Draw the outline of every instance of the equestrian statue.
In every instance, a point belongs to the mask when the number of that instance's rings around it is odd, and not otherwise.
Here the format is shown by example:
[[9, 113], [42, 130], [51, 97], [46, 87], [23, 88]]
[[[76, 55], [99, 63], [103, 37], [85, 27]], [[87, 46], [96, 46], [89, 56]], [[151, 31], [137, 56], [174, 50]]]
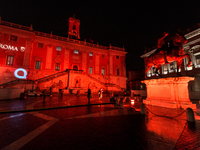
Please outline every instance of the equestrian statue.
[[179, 33], [177, 33], [169, 39], [167, 41], [166, 38], [169, 35], [165, 31], [162, 37], [158, 39], [157, 48], [157, 50], [153, 54], [148, 57], [144, 58], [145, 64], [145, 78], [147, 78], [147, 73], [151, 68], [153, 65], [156, 69], [156, 73], [160, 75], [158, 72], [158, 71], [161, 67], [161, 65], [164, 65], [169, 64], [174, 61], [177, 61], [177, 72], [178, 74], [178, 69], [180, 68], [184, 58], [188, 57], [188, 62], [187, 66], [188, 68], [191, 64], [191, 60], [189, 54], [185, 54], [184, 50], [183, 49], [183, 43], [184, 45], [187, 41], [185, 37]]

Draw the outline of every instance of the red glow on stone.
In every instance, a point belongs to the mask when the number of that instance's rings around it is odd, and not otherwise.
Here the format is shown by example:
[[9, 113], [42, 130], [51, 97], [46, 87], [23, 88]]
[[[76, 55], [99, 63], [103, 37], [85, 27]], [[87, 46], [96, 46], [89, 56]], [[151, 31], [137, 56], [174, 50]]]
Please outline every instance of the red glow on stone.
[[180, 108], [180, 107], [185, 109], [189, 107], [195, 109], [196, 109], [196, 107], [194, 103], [193, 105], [189, 98], [188, 83], [190, 81], [194, 80], [194, 77], [171, 77], [169, 78], [154, 79], [141, 81], [146, 84], [147, 90], [147, 98], [143, 102], [147, 104], [164, 107], [173, 108]]

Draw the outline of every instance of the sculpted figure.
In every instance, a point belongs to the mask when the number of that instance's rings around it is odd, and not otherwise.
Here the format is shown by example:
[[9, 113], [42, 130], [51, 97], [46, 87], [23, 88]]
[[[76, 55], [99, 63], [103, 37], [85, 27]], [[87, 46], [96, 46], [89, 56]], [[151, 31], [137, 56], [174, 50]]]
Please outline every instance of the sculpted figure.
[[163, 51], [165, 61], [166, 65], [168, 62], [166, 57], [167, 53], [168, 49], [167, 51], [168, 47], [168, 46], [165, 40], [165, 38], [170, 34], [166, 32], [164, 32], [162, 37], [158, 39], [157, 45], [157, 49], [155, 53], [159, 53], [162, 49]]
[[[188, 59], [188, 63], [187, 67], [189, 67], [191, 64], [191, 59], [189, 55], [184, 53], [183, 47], [183, 43], [184, 45], [187, 41], [185, 37], [178, 33], [175, 34], [168, 42], [170, 43], [170, 47], [169, 48], [165, 41], [164, 43], [164, 40], [167, 35], [168, 36], [168, 33], [165, 33], [163, 37], [158, 40], [157, 48], [158, 48], [155, 53], [154, 53], [148, 57], [145, 58], [145, 78], [146, 78], [147, 73], [151, 68], [153, 65], [156, 69], [156, 73], [158, 73], [158, 69], [163, 65], [170, 63], [174, 61], [177, 61], [177, 70], [180, 68], [184, 58], [187, 57]], [[178, 71], [177, 72], [178, 74]]]

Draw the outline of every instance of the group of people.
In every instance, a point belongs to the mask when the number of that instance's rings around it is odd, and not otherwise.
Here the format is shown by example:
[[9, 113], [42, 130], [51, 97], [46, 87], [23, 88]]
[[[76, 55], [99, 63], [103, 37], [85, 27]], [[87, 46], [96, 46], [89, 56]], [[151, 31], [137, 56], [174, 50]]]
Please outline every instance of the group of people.
[[[87, 93], [88, 103], [89, 105], [90, 103], [90, 98], [92, 97], [90, 87], [87, 92], [85, 93]], [[99, 100], [103, 98], [103, 89], [101, 89], [98, 91], [99, 99]], [[45, 88], [42, 93], [43, 93], [43, 101], [45, 104], [45, 99], [47, 94], [47, 90]], [[59, 92], [61, 96], [62, 99], [63, 95], [64, 90], [63, 89], [59, 89]], [[79, 94], [79, 92], [76, 93]]]
[[[90, 103], [90, 98], [92, 97], [90, 87], [87, 92], [85, 93], [87, 93], [88, 103], [89, 105]], [[99, 100], [103, 98], [103, 89], [101, 89], [98, 91], [99, 99]]]

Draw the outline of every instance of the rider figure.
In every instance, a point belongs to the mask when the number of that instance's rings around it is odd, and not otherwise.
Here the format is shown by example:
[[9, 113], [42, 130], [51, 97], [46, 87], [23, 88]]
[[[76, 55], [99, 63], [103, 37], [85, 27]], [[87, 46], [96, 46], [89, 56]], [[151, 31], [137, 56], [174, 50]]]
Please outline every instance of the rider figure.
[[159, 53], [162, 49], [164, 52], [164, 56], [165, 61], [166, 65], [168, 62], [166, 57], [167, 53], [167, 46], [165, 42], [165, 37], [169, 35], [169, 33], [164, 32], [164, 35], [160, 38], [158, 40], [157, 44], [157, 48], [156, 53]]

